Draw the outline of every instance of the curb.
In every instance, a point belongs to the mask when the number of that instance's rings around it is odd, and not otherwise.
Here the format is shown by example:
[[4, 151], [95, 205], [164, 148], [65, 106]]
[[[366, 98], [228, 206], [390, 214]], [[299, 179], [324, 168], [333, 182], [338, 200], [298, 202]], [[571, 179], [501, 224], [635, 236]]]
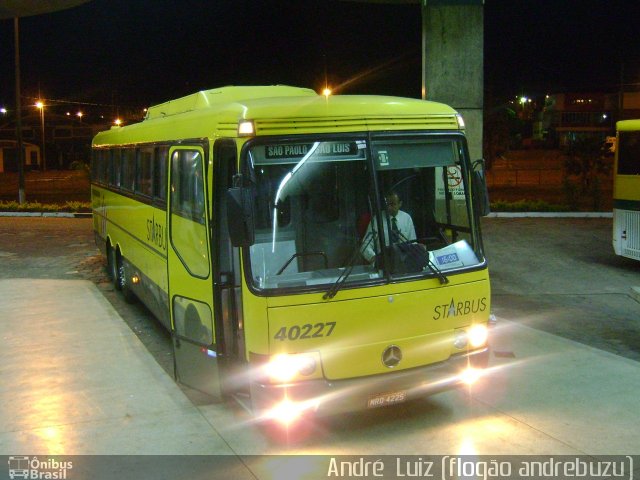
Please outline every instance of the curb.
[[44, 217], [67, 218], [91, 218], [92, 213], [84, 213], [78, 212], [74, 213], [68, 212], [0, 212], [0, 217]]
[[492, 218], [613, 218], [613, 212], [493, 212], [486, 216]]
[[640, 287], [631, 287], [630, 292], [631, 297], [636, 301], [639, 303], [640, 303]]

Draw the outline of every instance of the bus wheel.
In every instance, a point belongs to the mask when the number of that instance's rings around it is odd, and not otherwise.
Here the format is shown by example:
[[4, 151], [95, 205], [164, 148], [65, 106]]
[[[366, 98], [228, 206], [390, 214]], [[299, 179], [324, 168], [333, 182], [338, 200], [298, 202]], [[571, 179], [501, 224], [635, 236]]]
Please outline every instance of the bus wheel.
[[107, 249], [108, 273], [113, 285], [116, 290], [120, 290], [120, 283], [118, 277], [118, 270], [116, 250], [108, 244]]
[[128, 280], [124, 263], [124, 258], [118, 254], [117, 258], [118, 272], [118, 278], [119, 290], [121, 290], [124, 298], [127, 303], [134, 303], [136, 298], [135, 294], [132, 289]]

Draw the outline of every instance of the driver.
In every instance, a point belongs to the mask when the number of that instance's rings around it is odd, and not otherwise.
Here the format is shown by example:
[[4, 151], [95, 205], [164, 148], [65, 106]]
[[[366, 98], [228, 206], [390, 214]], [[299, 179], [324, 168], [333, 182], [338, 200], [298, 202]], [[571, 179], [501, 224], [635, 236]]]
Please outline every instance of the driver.
[[[416, 233], [412, 218], [409, 214], [401, 210], [402, 202], [396, 192], [390, 192], [385, 194], [386, 214], [384, 217], [385, 229], [384, 228], [385, 244], [389, 245], [416, 240]], [[362, 254], [366, 261], [372, 264], [376, 259], [376, 250], [379, 251], [378, 245], [377, 228], [377, 223], [375, 218], [370, 221], [363, 239]]]

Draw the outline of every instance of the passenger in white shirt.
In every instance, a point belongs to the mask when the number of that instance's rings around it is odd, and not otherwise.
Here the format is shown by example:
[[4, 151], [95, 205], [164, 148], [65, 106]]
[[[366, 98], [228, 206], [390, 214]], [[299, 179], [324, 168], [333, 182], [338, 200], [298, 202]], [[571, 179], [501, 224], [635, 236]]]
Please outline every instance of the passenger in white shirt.
[[[411, 216], [407, 213], [401, 210], [402, 203], [396, 193], [389, 193], [385, 195], [386, 209], [387, 214], [383, 216], [385, 241], [387, 245], [403, 242], [416, 240], [416, 234], [414, 225]], [[377, 223], [374, 217], [370, 222], [363, 238], [362, 255], [369, 263], [373, 263], [376, 259], [376, 250], [378, 250]], [[391, 242], [389, 242], [389, 235], [391, 231]]]

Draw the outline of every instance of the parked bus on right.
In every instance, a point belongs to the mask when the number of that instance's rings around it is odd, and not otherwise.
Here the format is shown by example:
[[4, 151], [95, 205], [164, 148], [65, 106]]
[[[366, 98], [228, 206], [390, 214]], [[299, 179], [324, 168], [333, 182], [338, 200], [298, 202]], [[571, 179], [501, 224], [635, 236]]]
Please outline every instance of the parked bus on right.
[[617, 142], [615, 160], [613, 199], [613, 247], [616, 254], [633, 259], [640, 260], [640, 119], [617, 121]]

